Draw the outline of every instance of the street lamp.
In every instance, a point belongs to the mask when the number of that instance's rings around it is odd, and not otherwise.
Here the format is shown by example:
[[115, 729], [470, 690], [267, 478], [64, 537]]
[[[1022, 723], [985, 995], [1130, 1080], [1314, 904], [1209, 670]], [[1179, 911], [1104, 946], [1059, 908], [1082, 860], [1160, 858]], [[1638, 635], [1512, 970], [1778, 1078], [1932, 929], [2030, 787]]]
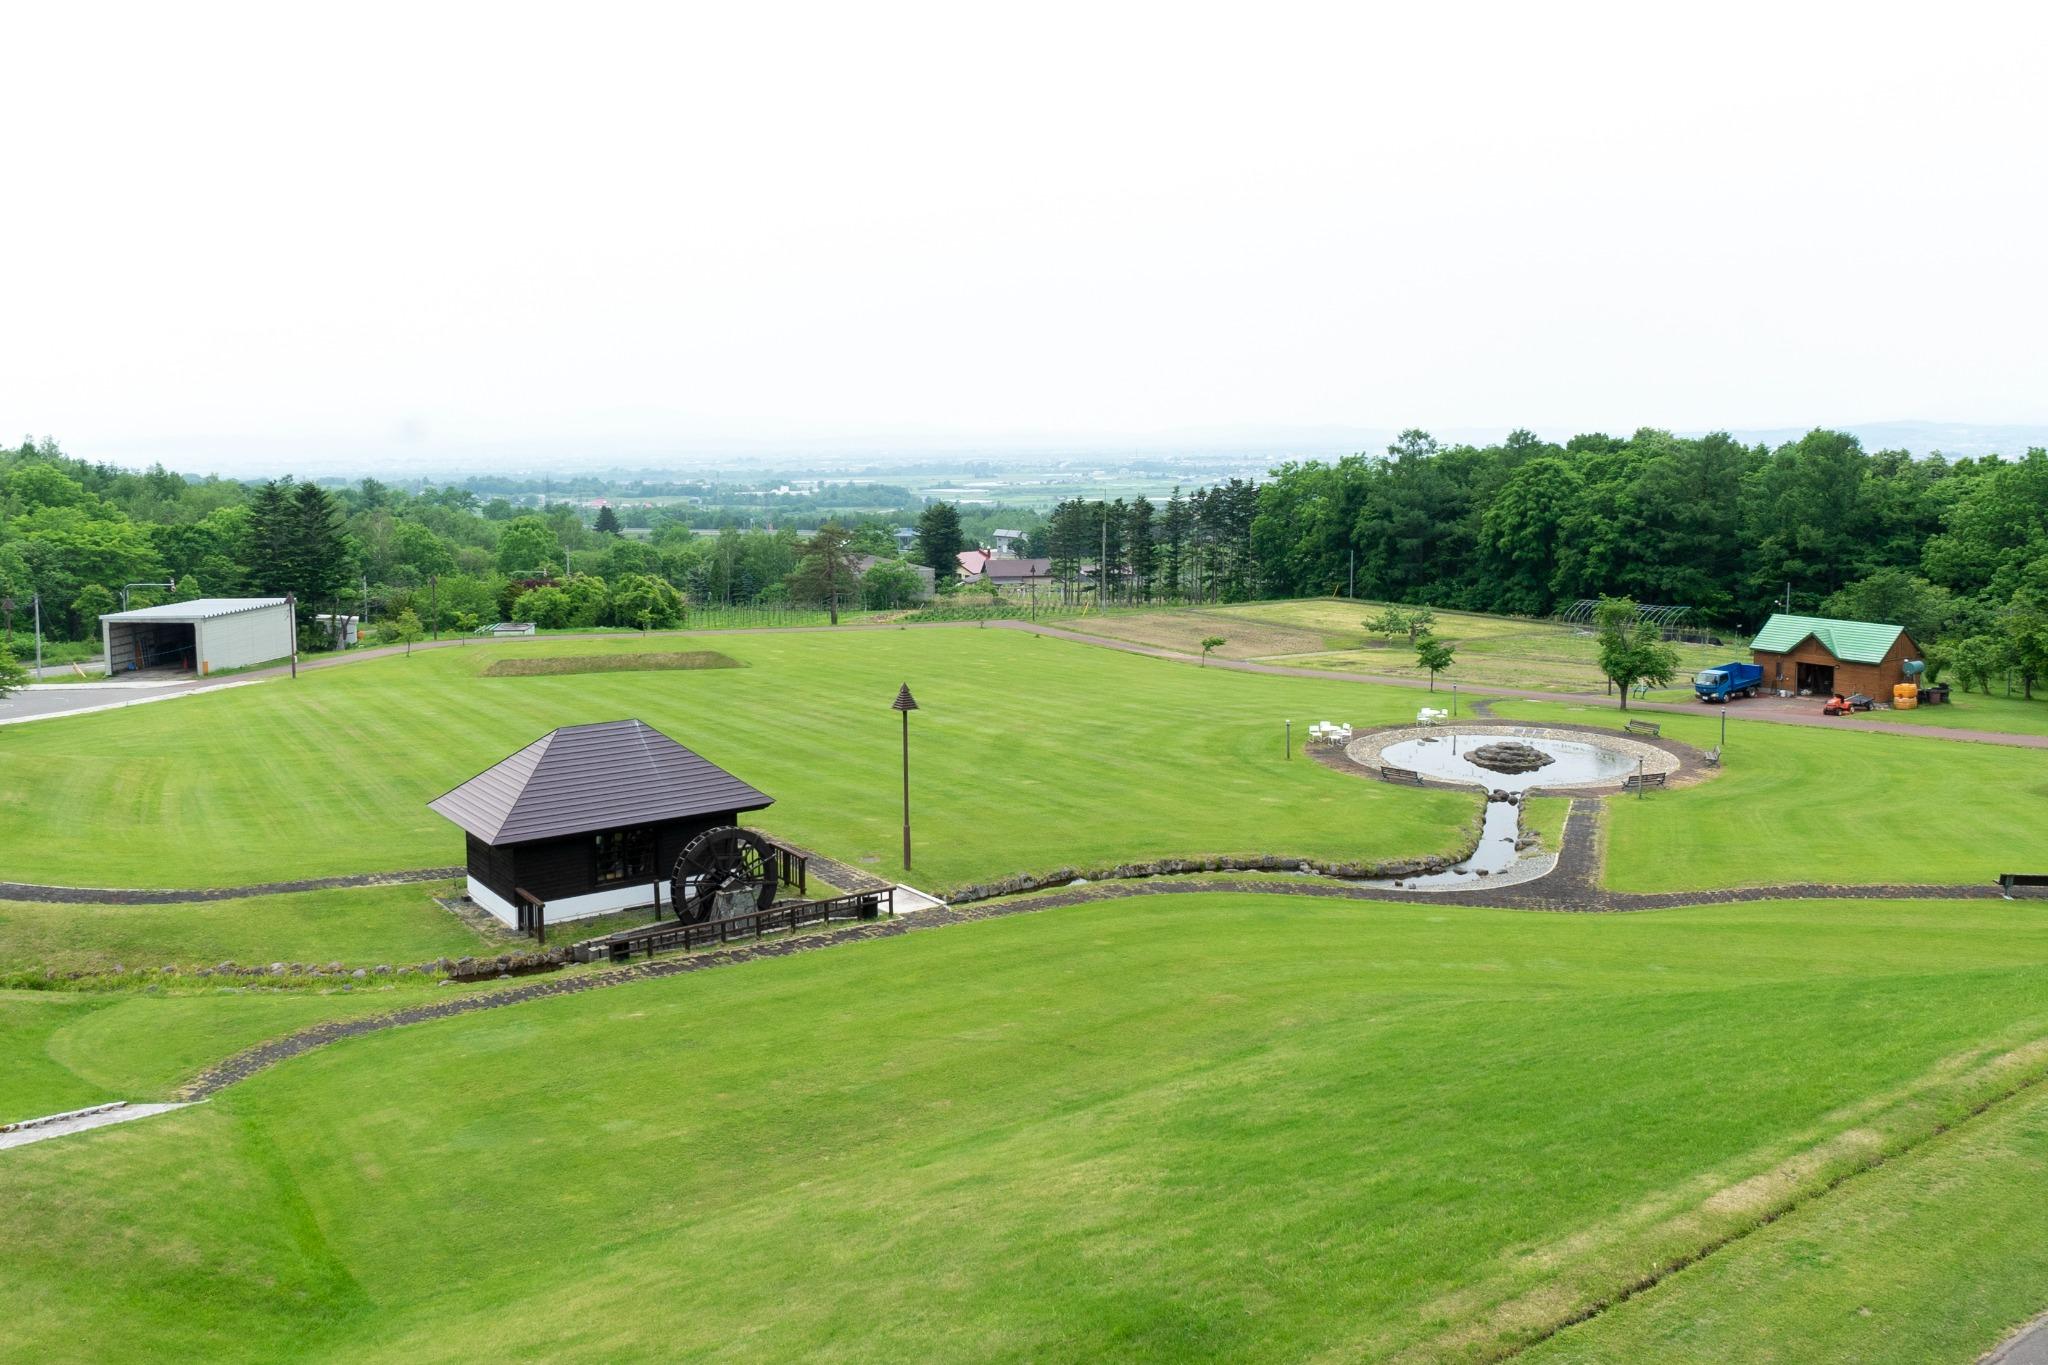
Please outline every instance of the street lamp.
[[891, 706], [902, 715], [903, 795], [903, 867], [907, 873], [911, 867], [910, 789], [909, 776], [908, 714], [919, 707], [905, 682]]
[[174, 579], [161, 582], [135, 582], [124, 585], [121, 591], [122, 610], [127, 611], [129, 602], [131, 590], [140, 587], [160, 587], [175, 592], [176, 584]]

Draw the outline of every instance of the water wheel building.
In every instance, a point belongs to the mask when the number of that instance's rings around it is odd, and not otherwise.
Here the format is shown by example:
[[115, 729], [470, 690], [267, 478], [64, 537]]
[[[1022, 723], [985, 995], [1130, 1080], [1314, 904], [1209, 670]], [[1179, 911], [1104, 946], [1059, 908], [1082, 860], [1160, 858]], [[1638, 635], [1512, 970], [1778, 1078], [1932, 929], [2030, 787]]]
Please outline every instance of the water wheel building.
[[640, 720], [619, 720], [556, 729], [428, 804], [465, 832], [468, 896], [509, 925], [525, 928], [529, 911], [544, 903], [549, 923], [657, 904], [661, 886], [688, 843], [708, 830], [737, 823], [739, 815], [771, 806], [773, 799]]

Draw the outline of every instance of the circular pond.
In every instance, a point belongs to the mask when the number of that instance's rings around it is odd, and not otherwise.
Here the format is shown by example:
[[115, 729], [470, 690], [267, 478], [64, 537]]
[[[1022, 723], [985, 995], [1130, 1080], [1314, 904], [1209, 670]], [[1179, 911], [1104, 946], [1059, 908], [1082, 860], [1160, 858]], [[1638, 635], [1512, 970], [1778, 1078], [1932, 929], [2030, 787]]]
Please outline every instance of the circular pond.
[[1568, 738], [1533, 730], [1475, 729], [1444, 728], [1389, 738], [1368, 761], [1416, 771], [1426, 777], [1517, 793], [1532, 788], [1551, 790], [1616, 784], [1639, 769], [1651, 773], [1673, 771], [1677, 760], [1660, 749], [1628, 740], [1576, 735]]

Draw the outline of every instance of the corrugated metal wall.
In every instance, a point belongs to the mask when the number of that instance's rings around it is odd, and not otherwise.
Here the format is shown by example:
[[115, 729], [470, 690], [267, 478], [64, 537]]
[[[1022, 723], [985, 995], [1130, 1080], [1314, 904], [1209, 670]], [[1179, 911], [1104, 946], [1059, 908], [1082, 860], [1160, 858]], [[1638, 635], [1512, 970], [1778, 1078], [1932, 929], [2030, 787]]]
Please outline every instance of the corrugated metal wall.
[[197, 625], [200, 671], [209, 673], [282, 659], [289, 655], [291, 647], [291, 623], [288, 608], [281, 604], [209, 619]]

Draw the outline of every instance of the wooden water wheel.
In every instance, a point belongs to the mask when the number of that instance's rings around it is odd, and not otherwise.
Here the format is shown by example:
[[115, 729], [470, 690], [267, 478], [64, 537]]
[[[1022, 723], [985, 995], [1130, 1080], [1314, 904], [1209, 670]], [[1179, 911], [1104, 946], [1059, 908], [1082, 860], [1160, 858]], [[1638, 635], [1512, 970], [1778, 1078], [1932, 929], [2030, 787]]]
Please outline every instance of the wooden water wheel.
[[761, 836], [743, 828], [723, 825], [703, 832], [686, 845], [677, 862], [672, 881], [673, 904], [679, 920], [686, 923], [698, 923], [754, 913], [771, 905], [777, 888], [774, 852]]

